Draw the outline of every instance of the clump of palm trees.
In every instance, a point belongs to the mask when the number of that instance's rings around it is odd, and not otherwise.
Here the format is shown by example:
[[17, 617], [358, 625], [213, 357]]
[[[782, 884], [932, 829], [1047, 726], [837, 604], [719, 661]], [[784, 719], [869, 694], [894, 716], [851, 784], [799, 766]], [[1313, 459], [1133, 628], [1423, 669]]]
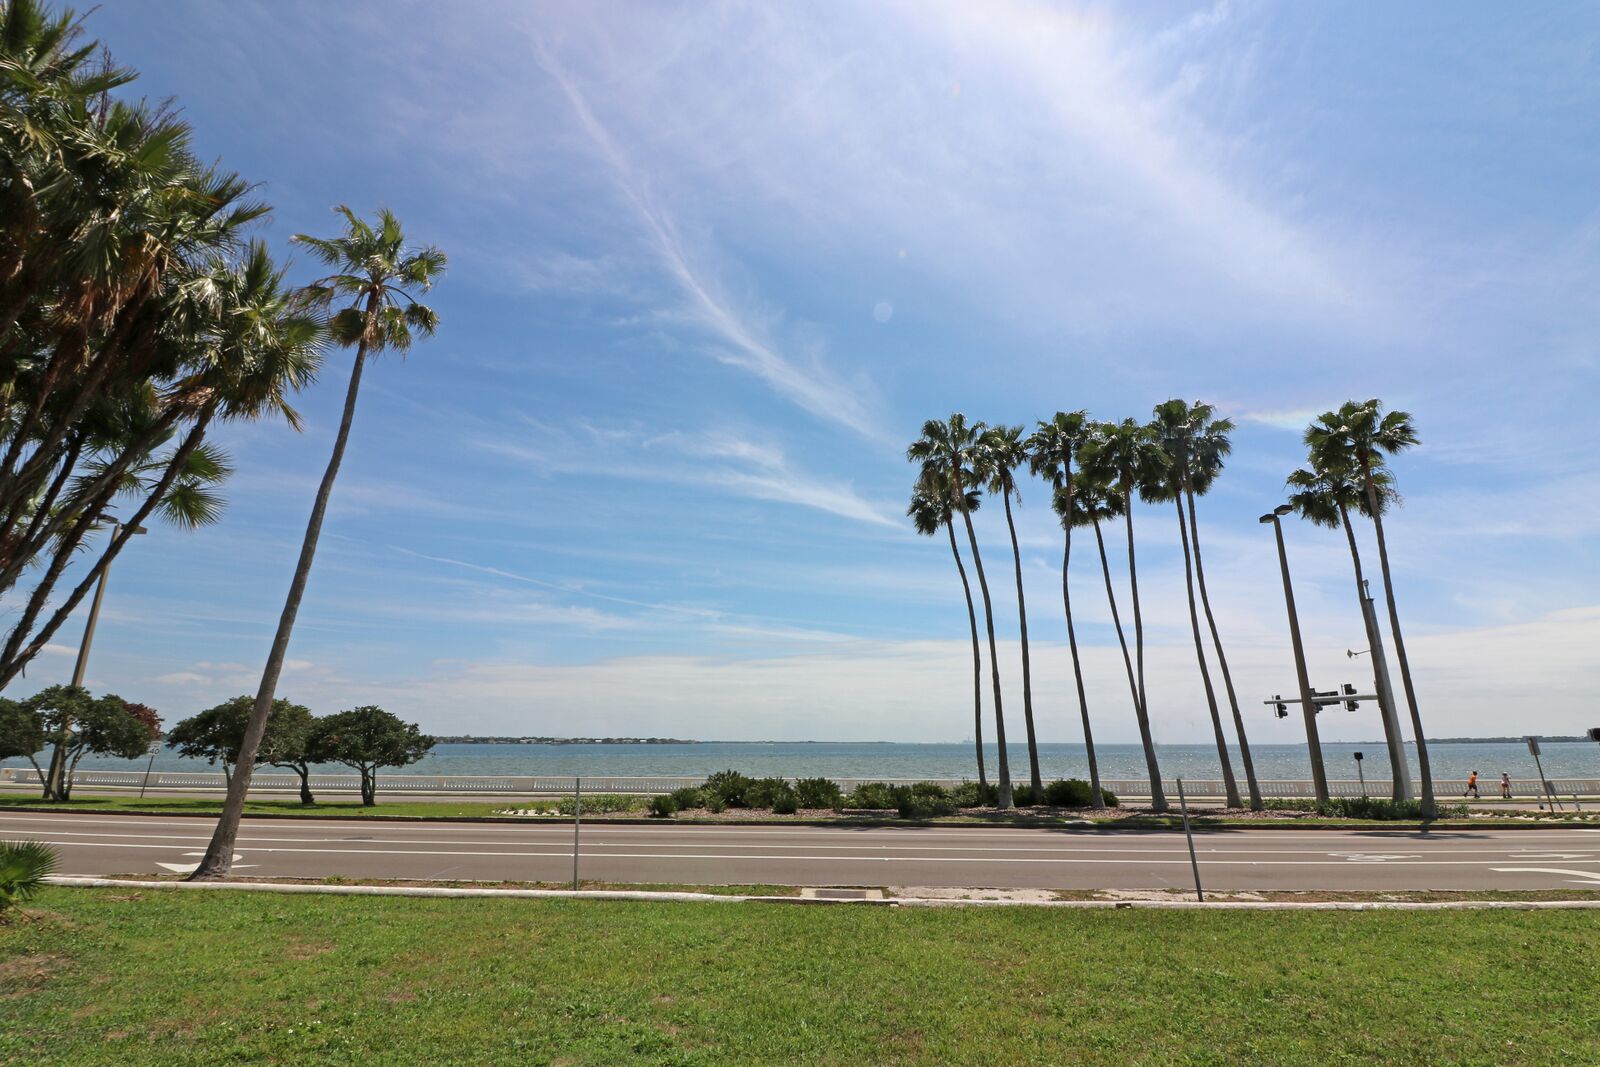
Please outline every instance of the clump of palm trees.
[[[1094, 804], [1102, 804], [1099, 770], [1073, 614], [1070, 570], [1074, 530], [1093, 530], [1107, 602], [1120, 648], [1156, 811], [1168, 808], [1151, 728], [1145, 673], [1145, 640], [1132, 501], [1173, 506], [1182, 551], [1193, 643], [1229, 806], [1263, 807], [1242, 713], [1206, 583], [1196, 502], [1213, 488], [1230, 453], [1234, 424], [1205, 403], [1172, 399], [1154, 407], [1151, 420], [1094, 421], [1085, 411], [1058, 412], [1024, 437], [1023, 427], [970, 422], [962, 413], [927, 422], [906, 455], [919, 468], [908, 513], [919, 532], [932, 537], [944, 529], [963, 585], [972, 637], [974, 728], [980, 786], [988, 782], [983, 745], [983, 662], [972, 592], [953, 524], [959, 515], [978, 584], [988, 639], [988, 667], [999, 761], [998, 802], [1002, 808], [1012, 804], [993, 607], [972, 516], [985, 492], [1000, 499], [1007, 522], [1016, 580], [1029, 772], [1037, 796], [1040, 776], [1034, 713], [1028, 625], [1012, 503], [1020, 498], [1015, 473], [1024, 466], [1050, 486], [1052, 506], [1063, 528], [1062, 602]], [[1309, 465], [1289, 478], [1293, 508], [1313, 522], [1346, 529], [1361, 587], [1361, 566], [1349, 512], [1373, 518], [1402, 678], [1417, 738], [1424, 804], [1431, 807], [1431, 783], [1416, 702], [1394, 600], [1380, 516], [1395, 497], [1386, 458], [1418, 441], [1409, 414], [1353, 402], [1319, 417], [1306, 432]], [[1125, 535], [1133, 635], [1131, 652], [1102, 528], [1120, 517]], [[1248, 799], [1238, 788], [1225, 720], [1211, 666], [1213, 657], [1235, 736]]]

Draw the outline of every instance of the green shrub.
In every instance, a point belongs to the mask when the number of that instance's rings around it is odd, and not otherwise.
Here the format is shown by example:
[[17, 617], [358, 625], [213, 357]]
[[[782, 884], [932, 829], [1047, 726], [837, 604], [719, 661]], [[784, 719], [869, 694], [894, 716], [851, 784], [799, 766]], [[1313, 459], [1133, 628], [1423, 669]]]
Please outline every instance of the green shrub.
[[[586, 814], [597, 814], [638, 810], [647, 806], [643, 797], [613, 794], [586, 794], [581, 796], [581, 813]], [[560, 800], [554, 807], [560, 814], [570, 816], [574, 814], [575, 808], [574, 798], [568, 797]]]
[[1013, 805], [1018, 806], [1034, 806], [1036, 802], [1032, 785], [1019, 785], [1013, 784], [1012, 791]]
[[1318, 807], [1316, 801], [1308, 799], [1295, 799], [1269, 798], [1263, 800], [1263, 810], [1272, 811], [1318, 812]]
[[[1092, 791], [1089, 783], [1078, 779], [1065, 779], [1048, 783], [1044, 790], [1044, 803], [1050, 806], [1061, 807], [1079, 808], [1092, 806]], [[1102, 788], [1102, 800], [1108, 806], [1117, 806], [1117, 801], [1114, 795]]]
[[896, 809], [899, 805], [899, 797], [894, 786], [881, 782], [859, 784], [844, 800], [843, 807], [850, 809]]
[[56, 865], [56, 853], [44, 843], [33, 841], [13, 842], [0, 842], [0, 913], [33, 897]]
[[753, 808], [773, 808], [775, 798], [783, 793], [793, 791], [784, 778], [769, 777], [751, 781], [746, 787], [743, 794], [744, 805]]
[[804, 778], [797, 781], [794, 788], [797, 795], [799, 808], [811, 809], [836, 808], [843, 803], [843, 795], [837, 783], [829, 778]]
[[898, 793], [897, 811], [902, 818], [922, 819], [955, 814], [958, 809], [945, 790], [933, 783], [917, 783], [910, 787], [900, 786], [895, 788]]
[[671, 794], [654, 796], [650, 801], [649, 812], [652, 817], [669, 818], [679, 810], [678, 804]]
[[739, 772], [729, 769], [712, 774], [706, 780], [702, 788], [708, 797], [714, 795], [719, 796], [726, 807], [742, 807], [749, 806], [745, 795], [753, 784], [751, 779]]
[[770, 805], [774, 814], [795, 814], [800, 806], [797, 793], [786, 785], [783, 789], [773, 795]]
[[[1420, 800], [1408, 799], [1397, 802], [1389, 798], [1332, 798], [1318, 809], [1320, 814], [1338, 817], [1387, 821], [1403, 821], [1421, 820], [1423, 816]], [[1467, 813], [1467, 806], [1463, 804], [1441, 804], [1437, 806], [1436, 818], [1465, 817]]]
[[675, 790], [669, 795], [678, 810], [688, 810], [700, 808], [705, 805], [705, 798], [702, 790], [695, 787], [684, 787]]
[[720, 793], [712, 792], [708, 792], [704, 794], [703, 805], [706, 810], [714, 814], [723, 812], [726, 808], [727, 804]]
[[980, 785], [974, 782], [964, 782], [949, 791], [950, 798], [959, 807], [965, 808], [991, 806], [997, 803], [998, 791], [994, 785]]

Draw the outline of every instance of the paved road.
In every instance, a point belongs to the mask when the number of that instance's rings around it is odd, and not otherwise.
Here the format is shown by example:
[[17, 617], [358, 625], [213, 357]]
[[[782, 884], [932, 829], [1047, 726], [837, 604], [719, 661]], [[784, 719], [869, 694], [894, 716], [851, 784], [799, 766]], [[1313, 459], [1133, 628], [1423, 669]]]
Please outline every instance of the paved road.
[[[580, 868], [585, 880], [664, 883], [1147, 889], [1193, 885], [1182, 833], [994, 828], [850, 828], [584, 824]], [[1404, 831], [1283, 830], [1209, 831], [1195, 835], [1205, 885], [1220, 890], [1308, 889], [1346, 890], [1600, 888], [1600, 830]], [[235, 869], [242, 876], [561, 881], [572, 877], [571, 824], [502, 825], [247, 819], [242, 826]], [[145, 874], [179, 870], [196, 863], [213, 827], [209, 819], [0, 812], [0, 840], [39, 839], [59, 848], [61, 874]]]

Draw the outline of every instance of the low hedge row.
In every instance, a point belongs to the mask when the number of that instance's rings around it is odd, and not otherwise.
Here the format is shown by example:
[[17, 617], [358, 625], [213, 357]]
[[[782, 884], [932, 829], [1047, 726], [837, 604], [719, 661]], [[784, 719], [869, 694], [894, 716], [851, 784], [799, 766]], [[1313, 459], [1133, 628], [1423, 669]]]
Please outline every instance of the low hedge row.
[[[962, 808], [988, 807], [997, 803], [997, 787], [969, 782], [950, 788], [929, 781], [912, 784], [862, 783], [847, 795], [829, 778], [802, 778], [793, 783], [781, 778], [751, 778], [731, 769], [710, 775], [702, 786], [684, 788], [652, 799], [649, 811], [656, 817], [669, 817], [679, 811], [704, 808], [715, 813], [731, 808], [771, 809], [775, 814], [790, 814], [800, 809], [869, 810], [895, 810], [904, 818], [926, 818], [954, 814]], [[1054, 807], [1087, 807], [1091, 805], [1090, 786], [1079, 779], [1057, 780], [1045, 785], [1040, 803]], [[1018, 806], [1034, 806], [1031, 786], [1013, 786], [1013, 799]], [[1116, 806], [1119, 800], [1110, 791], [1101, 790], [1105, 805]]]

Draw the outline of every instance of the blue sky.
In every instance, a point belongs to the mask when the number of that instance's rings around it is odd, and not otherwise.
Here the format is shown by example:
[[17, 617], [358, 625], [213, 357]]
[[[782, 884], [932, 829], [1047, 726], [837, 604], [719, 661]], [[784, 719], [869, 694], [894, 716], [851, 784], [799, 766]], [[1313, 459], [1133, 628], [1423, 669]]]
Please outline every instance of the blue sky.
[[[1278, 501], [1309, 414], [1372, 395], [1414, 412], [1426, 445], [1396, 463], [1405, 503], [1388, 528], [1425, 720], [1433, 734], [1563, 732], [1600, 724], [1593, 697], [1600, 635], [1600, 475], [1592, 428], [1600, 387], [1600, 14], [1581, 5], [879, 3], [866, 5], [107, 3], [88, 22], [155, 98], [178, 97], [205, 153], [265, 185], [271, 241], [333, 230], [332, 205], [389, 206], [452, 262], [432, 301], [444, 320], [438, 339], [372, 367], [281, 691], [322, 711], [376, 701], [438, 732], [661, 734], [710, 738], [957, 740], [971, 733], [966, 616], [945, 543], [914, 536], [901, 515], [911, 478], [902, 450], [930, 415], [1024, 423], [1075, 407], [1119, 419], [1173, 396], [1208, 400], [1239, 422], [1232, 461], [1201, 513], [1212, 592], [1256, 742], [1297, 739], [1257, 701], [1294, 683], [1270, 533], [1255, 518]], [[117, 562], [88, 681], [180, 716], [255, 686], [336, 418], [349, 362], [338, 352], [301, 404], [308, 427], [236, 426], [222, 434], [238, 465], [224, 522], [198, 534], [155, 529]], [[1171, 514], [1146, 507], [1135, 515], [1151, 649], [1152, 717], [1164, 741], [1207, 738]], [[1025, 485], [1019, 517], [1042, 739], [1079, 740], [1059, 603], [1059, 536], [1041, 486]], [[1343, 652], [1364, 646], [1341, 537], [1295, 524], [1287, 531], [1316, 685], [1361, 680]], [[1085, 544], [1075, 586], [1098, 736], [1135, 737], [1103, 597]], [[1021, 733], [1014, 595], [998, 508], [977, 517], [1004, 635], [1013, 732]], [[78, 622], [29, 670], [29, 685], [66, 678]], [[1331, 738], [1377, 737], [1371, 716], [1338, 714], [1322, 725]]]

